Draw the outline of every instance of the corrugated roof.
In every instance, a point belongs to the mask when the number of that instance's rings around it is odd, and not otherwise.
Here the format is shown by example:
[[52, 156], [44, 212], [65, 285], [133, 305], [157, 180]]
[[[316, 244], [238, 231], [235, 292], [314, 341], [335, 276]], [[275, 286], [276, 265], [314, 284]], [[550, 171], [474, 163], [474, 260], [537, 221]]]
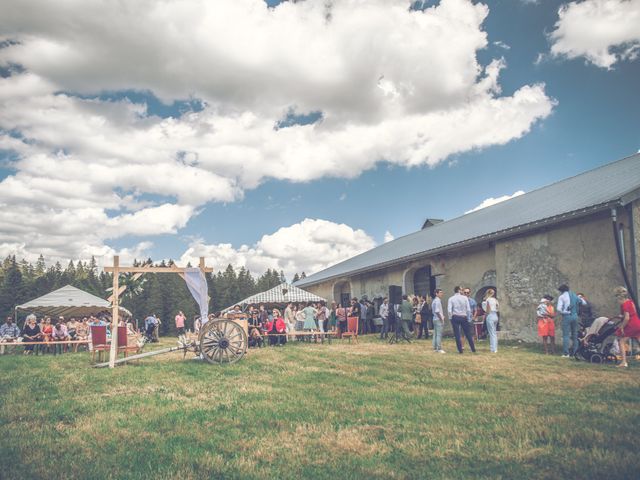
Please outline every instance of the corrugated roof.
[[503, 202], [438, 224], [381, 245], [296, 282], [296, 286], [306, 286], [333, 278], [342, 277], [362, 271], [378, 268], [432, 252], [442, 251], [471, 240], [494, 235], [508, 235], [514, 231], [534, 227], [539, 223], [565, 216], [575, 216], [602, 208], [618, 200], [629, 201], [640, 191], [640, 153], [541, 188]]
[[283, 283], [267, 291], [253, 295], [245, 299], [240, 302], [236, 302], [233, 306], [228, 307], [225, 311], [230, 310], [235, 305], [269, 303], [285, 304], [291, 302], [295, 303], [302, 302], [315, 302], [326, 301], [326, 299], [297, 287], [287, 283]]

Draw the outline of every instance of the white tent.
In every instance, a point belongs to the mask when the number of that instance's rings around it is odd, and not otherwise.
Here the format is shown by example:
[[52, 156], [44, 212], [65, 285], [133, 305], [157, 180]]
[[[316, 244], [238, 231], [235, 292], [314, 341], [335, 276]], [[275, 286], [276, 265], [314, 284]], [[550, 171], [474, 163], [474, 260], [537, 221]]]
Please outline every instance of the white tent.
[[[49, 316], [81, 317], [108, 311], [111, 309], [111, 303], [106, 300], [79, 289], [70, 285], [68, 285], [16, 307], [16, 313], [18, 309]], [[126, 314], [130, 315], [132, 314], [120, 306], [121, 311]]]
[[[327, 301], [325, 299], [287, 283], [284, 283], [264, 292], [253, 295], [239, 302], [237, 302], [233, 305], [267, 304], [286, 304], [290, 302], [294, 303], [311, 302], [316, 302]], [[225, 311], [230, 309], [234, 306], [229, 306]]]

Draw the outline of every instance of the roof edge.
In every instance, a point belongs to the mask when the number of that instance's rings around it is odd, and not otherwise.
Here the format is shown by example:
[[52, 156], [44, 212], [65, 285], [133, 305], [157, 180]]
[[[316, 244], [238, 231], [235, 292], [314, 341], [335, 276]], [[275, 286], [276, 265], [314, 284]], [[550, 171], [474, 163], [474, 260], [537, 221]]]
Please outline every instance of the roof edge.
[[[337, 275], [333, 275], [317, 281], [310, 281], [301, 285], [300, 283], [307, 279], [296, 282], [296, 286], [301, 287], [306, 287], [316, 285], [328, 281], [351, 276], [367, 271], [378, 270], [394, 265], [410, 261], [417, 258], [444, 253], [455, 248], [463, 248], [487, 241], [498, 240], [510, 237], [516, 234], [527, 232], [545, 226], [555, 225], [564, 221], [568, 218], [573, 219], [583, 218], [592, 214], [600, 212], [614, 206], [623, 204], [623, 199], [618, 199], [585, 208], [568, 212], [545, 219], [527, 223], [496, 232], [468, 239], [433, 249], [402, 257], [389, 261], [354, 270]], [[636, 191], [640, 196], [640, 188]]]

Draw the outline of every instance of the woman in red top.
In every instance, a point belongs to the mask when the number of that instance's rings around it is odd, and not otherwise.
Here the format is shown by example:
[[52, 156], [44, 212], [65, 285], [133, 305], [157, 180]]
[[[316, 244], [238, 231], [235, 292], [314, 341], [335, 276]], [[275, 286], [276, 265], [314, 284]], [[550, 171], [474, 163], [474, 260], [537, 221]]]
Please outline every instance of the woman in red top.
[[284, 345], [286, 342], [286, 325], [278, 309], [274, 309], [272, 313], [273, 321], [268, 322], [268, 333], [273, 336], [270, 336], [270, 343], [273, 345]]
[[627, 367], [626, 352], [627, 338], [640, 338], [640, 321], [633, 302], [629, 297], [627, 289], [623, 287], [617, 287], [614, 292], [621, 306], [621, 315], [617, 318], [622, 318], [622, 322], [616, 332], [622, 357], [622, 362], [618, 367]]

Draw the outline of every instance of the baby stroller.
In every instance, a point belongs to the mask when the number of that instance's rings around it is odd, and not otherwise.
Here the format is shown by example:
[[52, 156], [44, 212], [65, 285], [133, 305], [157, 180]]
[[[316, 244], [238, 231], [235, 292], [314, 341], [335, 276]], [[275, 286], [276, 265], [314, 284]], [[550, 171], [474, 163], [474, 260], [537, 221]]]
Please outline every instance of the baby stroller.
[[593, 363], [617, 362], [617, 358], [613, 351], [615, 339], [615, 331], [620, 323], [605, 317], [598, 317], [587, 329], [583, 323], [578, 335], [579, 345], [575, 352], [574, 356], [576, 360], [582, 360]]

